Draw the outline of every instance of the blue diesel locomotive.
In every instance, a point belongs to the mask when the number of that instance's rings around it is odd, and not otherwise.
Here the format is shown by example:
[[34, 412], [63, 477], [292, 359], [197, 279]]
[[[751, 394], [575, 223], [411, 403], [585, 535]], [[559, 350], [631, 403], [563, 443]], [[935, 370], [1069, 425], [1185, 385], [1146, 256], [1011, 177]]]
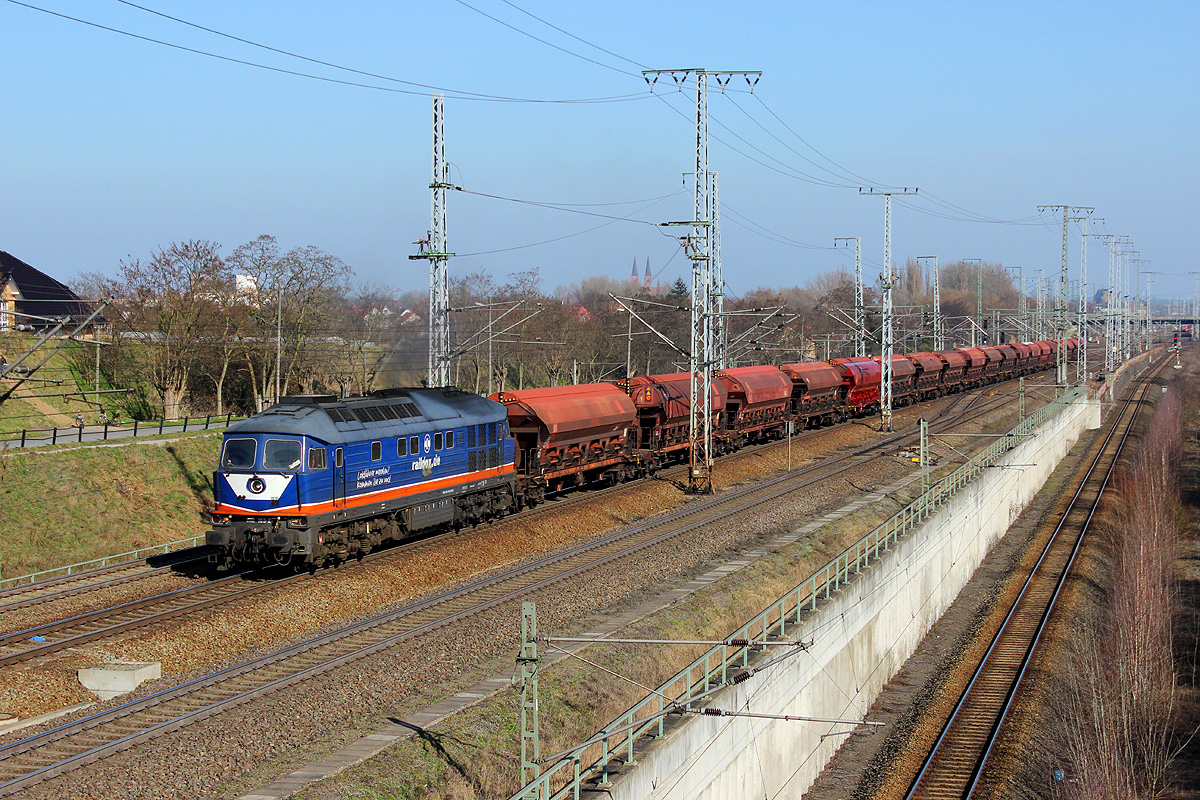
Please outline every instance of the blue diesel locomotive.
[[215, 504], [206, 543], [217, 549], [209, 559], [224, 569], [236, 563], [288, 565], [309, 570], [361, 556], [386, 541], [402, 539], [419, 532], [477, 524], [518, 510], [513, 441], [508, 435], [505, 406], [479, 395], [448, 389], [390, 389], [344, 400], [331, 395], [285, 396], [264, 412], [230, 426], [225, 433], [218, 470], [213, 473]]

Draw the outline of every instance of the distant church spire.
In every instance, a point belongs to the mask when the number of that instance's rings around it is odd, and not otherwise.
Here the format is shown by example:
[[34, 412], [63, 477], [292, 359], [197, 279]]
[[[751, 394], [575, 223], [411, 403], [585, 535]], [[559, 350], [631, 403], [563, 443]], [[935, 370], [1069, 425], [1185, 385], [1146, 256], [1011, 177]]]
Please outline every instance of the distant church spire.
[[631, 275], [631, 281], [636, 284], [638, 281], [638, 270], [635, 257], [633, 260], [633, 265]]
[[650, 290], [652, 285], [652, 274], [649, 255], [647, 257], [645, 265], [644, 282], [644, 287], [646, 290]]

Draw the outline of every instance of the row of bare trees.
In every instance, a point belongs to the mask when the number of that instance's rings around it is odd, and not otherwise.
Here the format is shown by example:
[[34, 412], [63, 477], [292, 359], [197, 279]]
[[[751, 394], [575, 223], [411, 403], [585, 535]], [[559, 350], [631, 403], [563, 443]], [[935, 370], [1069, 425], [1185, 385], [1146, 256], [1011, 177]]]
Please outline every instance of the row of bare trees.
[[1176, 638], [1183, 612], [1176, 570], [1184, 522], [1180, 512], [1183, 423], [1177, 391], [1164, 395], [1151, 424], [1118, 485], [1106, 549], [1112, 562], [1101, 622], [1096, 628], [1080, 631], [1076, 639], [1063, 718], [1071, 769], [1068, 796], [1100, 800], [1163, 797], [1169, 788], [1169, 766], [1186, 740], [1179, 737], [1179, 717], [1183, 704]]
[[[360, 393], [383, 386], [418, 385], [426, 375], [428, 345], [426, 292], [399, 293], [376, 286], [350, 287], [351, 269], [337, 257], [310, 246], [282, 252], [274, 237], [263, 235], [223, 256], [217, 243], [201, 240], [181, 241], [120, 263], [116, 276], [86, 275], [77, 287], [81, 296], [112, 297], [111, 344], [103, 353], [103, 372], [115, 387], [144, 387], [149, 412], [174, 418], [189, 413], [262, 410], [279, 393]], [[545, 294], [539, 269], [530, 269], [499, 280], [482, 270], [451, 277], [452, 382], [472, 391], [617, 379], [638, 374], [686, 370], [690, 323], [689, 287], [680, 277], [669, 290], [654, 295], [634, 283], [590, 275]], [[732, 363], [777, 363], [852, 355], [852, 333], [847, 324], [855, 299], [853, 276], [840, 270], [818, 276], [803, 286], [755, 290], [725, 297]], [[1015, 307], [1017, 297], [1010, 277], [1000, 265], [959, 263], [942, 267], [942, 313], [954, 317], [971, 315], [980, 273], [986, 307]], [[929, 348], [930, 275], [912, 260], [903, 269], [895, 297], [897, 340], [908, 350]], [[879, 328], [879, 292], [868, 289], [865, 304], [868, 329]]]
[[108, 315], [110, 344], [103, 352], [103, 372], [112, 386], [144, 388], [149, 399], [168, 419], [204, 409], [224, 414], [232, 398], [242, 411], [257, 411], [274, 399], [277, 382], [281, 393], [335, 389], [364, 391], [373, 379], [376, 355], [371, 352], [392, 321], [388, 314], [396, 301], [384, 292], [366, 287], [352, 295], [349, 282], [350, 270], [340, 259], [311, 246], [282, 253], [274, 237], [264, 235], [235, 249], [229, 257], [221, 257], [219, 244], [195, 239], [157, 249], [147, 257], [122, 261], [115, 276], [84, 275], [78, 288], [82, 295], [113, 298]]

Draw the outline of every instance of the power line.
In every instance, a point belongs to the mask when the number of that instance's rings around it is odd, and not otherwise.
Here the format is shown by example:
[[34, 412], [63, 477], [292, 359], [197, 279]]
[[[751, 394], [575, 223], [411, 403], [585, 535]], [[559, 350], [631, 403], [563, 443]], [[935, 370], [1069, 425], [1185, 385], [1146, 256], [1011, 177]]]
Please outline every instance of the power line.
[[453, 190], [463, 193], [526, 205], [607, 219], [615, 221], [627, 221], [659, 227], [661, 223], [632, 219], [632, 216], [644, 209], [640, 209], [625, 216], [617, 216], [582, 210], [583, 206], [623, 205], [639, 203], [649, 203], [648, 208], [664, 200], [681, 193], [682, 189], [677, 190], [659, 197], [643, 200], [606, 204], [566, 204], [527, 200], [466, 189], [458, 186], [451, 186]]
[[[15, 5], [90, 27], [165, 47], [222, 61], [276, 73], [338, 85], [406, 95], [427, 96], [428, 92], [375, 85], [301, 72], [222, 55], [146, 36], [46, 9], [18, 0], [6, 0]], [[364, 72], [309, 58], [206, 28], [138, 6], [134, 7], [175, 21], [254, 46], [314, 63], [383, 80], [441, 92], [456, 99], [496, 102], [560, 104], [585, 104], [623, 102], [647, 98], [651, 93], [645, 92], [616, 96], [593, 98], [559, 99], [526, 98], [468, 92], [442, 88]]]
[[537, 16], [518, 6], [509, 0], [503, 0], [506, 4], [520, 12], [563, 34], [584, 44], [628, 63], [641, 69], [647, 68], [647, 65], [641, 64], [604, 48], [587, 41]]
[[640, 78], [641, 74], [636, 74], [604, 63], [567, 49], [536, 36], [479, 9], [462, 0], [454, 0], [459, 4], [515, 32], [568, 55], [626, 76]]

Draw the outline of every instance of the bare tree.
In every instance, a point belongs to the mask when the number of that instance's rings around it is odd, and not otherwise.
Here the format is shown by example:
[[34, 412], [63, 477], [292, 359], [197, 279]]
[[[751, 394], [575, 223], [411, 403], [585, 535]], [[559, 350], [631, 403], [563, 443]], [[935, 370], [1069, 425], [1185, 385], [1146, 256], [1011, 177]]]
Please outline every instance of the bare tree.
[[213, 299], [230, 278], [229, 270], [218, 254], [219, 245], [206, 240], [191, 240], [156, 250], [144, 263], [139, 258], [121, 262], [116, 288], [119, 305], [130, 333], [142, 341], [140, 364], [142, 372], [158, 396], [165, 416], [171, 418], [183, 416], [188, 395], [190, 369], [200, 355], [202, 336], [207, 318], [215, 312]]

